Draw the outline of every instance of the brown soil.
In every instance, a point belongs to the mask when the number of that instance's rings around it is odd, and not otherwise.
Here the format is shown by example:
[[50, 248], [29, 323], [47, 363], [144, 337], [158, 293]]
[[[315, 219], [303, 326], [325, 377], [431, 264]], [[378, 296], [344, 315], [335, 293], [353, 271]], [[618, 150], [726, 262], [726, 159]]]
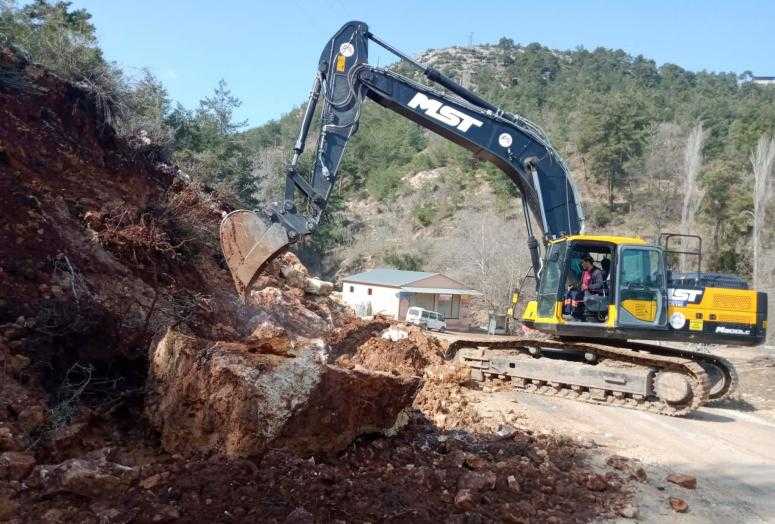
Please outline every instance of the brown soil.
[[335, 359], [343, 355], [351, 355], [355, 353], [359, 347], [371, 339], [380, 336], [383, 330], [392, 324], [391, 320], [384, 317], [376, 317], [371, 321], [366, 321], [356, 318], [353, 314], [353, 317], [338, 325], [336, 330], [326, 336], [326, 341], [329, 345], [331, 358]]
[[418, 327], [407, 328], [408, 337], [395, 342], [376, 336], [370, 338], [357, 348], [352, 355], [346, 354], [339, 357], [337, 363], [346, 367], [361, 366], [371, 370], [388, 372], [398, 374], [422, 376], [428, 366], [443, 364], [443, 348], [436, 339], [425, 335]]
[[25, 508], [24, 515], [32, 522], [45, 517], [55, 521], [96, 522], [99, 516], [109, 516], [112, 522], [153, 522], [178, 520], [186, 522], [282, 522], [294, 515], [305, 515], [309, 522], [353, 521], [452, 522], [485, 521], [518, 522], [585, 522], [603, 514], [613, 514], [622, 504], [622, 478], [614, 473], [603, 476], [588, 472], [577, 449], [568, 442], [527, 432], [508, 438], [439, 431], [421, 417], [415, 417], [397, 437], [360, 440], [335, 459], [306, 459], [285, 451], [268, 452], [259, 463], [216, 456], [185, 461], [141, 445], [113, 447], [107, 454], [108, 462], [132, 468], [116, 481], [89, 480], [74, 488], [57, 486], [59, 492], [47, 493], [44, 486], [33, 477], [28, 482], [34, 489], [21, 492], [16, 500]]
[[[477, 416], [461, 393], [466, 373], [443, 364], [439, 344], [414, 329], [407, 340], [394, 343], [377, 338], [390, 320], [361, 321], [335, 300], [306, 294], [282, 275], [281, 265], [298, 263], [291, 254], [273, 263], [258, 281], [246, 307], [238, 302], [217, 245], [217, 226], [226, 207], [205, 189], [189, 184], [175, 169], [123, 144], [101, 118], [99, 107], [89, 94], [3, 49], [0, 54], [0, 522], [220, 522], [437, 521], [583, 522], [612, 513], [628, 499], [622, 480], [613, 473], [604, 477], [590, 472], [574, 442], [506, 428]], [[362, 436], [339, 453], [312, 456], [269, 447], [246, 461], [180, 447], [184, 452], [165, 450], [163, 438], [145, 416], [150, 342], [170, 329], [213, 344], [198, 349], [204, 358], [214, 345], [244, 361], [278, 361], [292, 357], [300, 347], [315, 343], [328, 350], [328, 360], [375, 373], [382, 370], [415, 382], [424, 376], [422, 388], [403, 418], [406, 425], [387, 433]], [[280, 442], [300, 442], [299, 428], [334, 435], [339, 422], [319, 404], [301, 416]], [[340, 368], [334, 377], [358, 377], [354, 370]], [[360, 394], [343, 386], [340, 398]], [[197, 399], [187, 399], [190, 414], [197, 410]]]

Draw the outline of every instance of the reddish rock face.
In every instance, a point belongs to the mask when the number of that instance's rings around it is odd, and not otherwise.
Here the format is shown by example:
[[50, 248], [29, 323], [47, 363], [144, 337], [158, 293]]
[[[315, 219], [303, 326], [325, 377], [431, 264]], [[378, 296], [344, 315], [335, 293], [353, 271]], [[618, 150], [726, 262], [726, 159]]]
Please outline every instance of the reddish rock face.
[[13, 451], [18, 449], [18, 444], [13, 434], [9, 428], [5, 427], [0, 427], [0, 451]]
[[393, 341], [378, 337], [371, 338], [359, 347], [353, 355], [342, 355], [337, 362], [341, 365], [348, 367], [355, 365], [361, 366], [372, 370], [409, 375], [422, 376], [429, 365], [440, 365], [444, 362], [443, 355], [443, 349], [437, 340], [424, 334], [419, 328], [411, 327], [405, 330], [407, 337], [397, 341]]
[[457, 509], [464, 512], [470, 511], [474, 509], [476, 505], [476, 502], [473, 495], [471, 491], [467, 489], [461, 489], [456, 493], [454, 500], [454, 504]]
[[362, 370], [349, 370], [325, 364], [322, 351], [313, 347], [291, 349], [274, 338], [269, 342], [258, 340], [234, 343], [212, 342], [169, 331], [152, 349], [146, 413], [151, 422], [161, 433], [163, 446], [169, 451], [183, 453], [218, 453], [246, 457], [259, 455], [270, 448], [287, 448], [302, 454], [332, 453], [344, 449], [359, 435], [386, 431], [395, 425], [399, 413], [412, 402], [420, 381], [416, 378]]

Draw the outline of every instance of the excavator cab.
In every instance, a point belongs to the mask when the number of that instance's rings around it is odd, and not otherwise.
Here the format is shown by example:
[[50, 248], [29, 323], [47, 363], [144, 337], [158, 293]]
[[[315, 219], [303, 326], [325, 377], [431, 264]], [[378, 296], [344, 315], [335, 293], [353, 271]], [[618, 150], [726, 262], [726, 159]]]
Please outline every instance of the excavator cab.
[[[669, 251], [634, 237], [575, 235], [548, 242], [539, 278], [537, 298], [527, 304], [522, 317], [523, 325], [557, 336], [590, 339], [639, 339], [756, 345], [762, 343], [766, 335], [766, 294], [749, 289], [742, 279], [697, 272], [689, 275], [671, 271], [668, 266], [669, 255], [682, 252]], [[580, 259], [590, 257], [597, 267], [608, 265], [604, 286], [593, 292], [580, 290]]]
[[[549, 242], [541, 271], [537, 299], [534, 306], [528, 305], [522, 320], [545, 330], [556, 331], [562, 328], [562, 334], [583, 334], [622, 327], [663, 328], [666, 322], [667, 287], [663, 253], [660, 248], [648, 245], [640, 238], [576, 235]], [[583, 270], [582, 262], [585, 258], [592, 261], [598, 280], [587, 289], [582, 289]]]

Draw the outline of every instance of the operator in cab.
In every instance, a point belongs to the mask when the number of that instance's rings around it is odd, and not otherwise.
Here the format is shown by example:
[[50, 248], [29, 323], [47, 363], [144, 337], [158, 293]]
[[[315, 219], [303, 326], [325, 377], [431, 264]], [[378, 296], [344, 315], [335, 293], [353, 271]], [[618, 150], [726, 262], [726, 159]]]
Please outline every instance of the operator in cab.
[[585, 293], [596, 294], [603, 294], [605, 290], [607, 275], [604, 275], [603, 271], [594, 264], [594, 259], [588, 254], [584, 254], [581, 258], [581, 273], [578, 279], [573, 278], [573, 268], [569, 272], [569, 283], [564, 302], [563, 313], [567, 320], [584, 321], [584, 299]]
[[582, 291], [587, 291], [593, 294], [602, 294], [604, 289], [607, 276], [603, 274], [603, 271], [594, 264], [594, 259], [589, 255], [585, 255], [582, 259], [582, 268], [581, 287]]

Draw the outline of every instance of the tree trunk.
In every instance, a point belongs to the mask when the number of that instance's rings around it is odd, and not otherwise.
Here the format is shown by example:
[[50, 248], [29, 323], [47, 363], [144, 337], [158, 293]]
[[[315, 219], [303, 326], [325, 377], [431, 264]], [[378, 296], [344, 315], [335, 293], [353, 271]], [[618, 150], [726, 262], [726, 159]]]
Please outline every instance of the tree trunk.
[[613, 172], [609, 172], [608, 181], [608, 198], [609, 208], [612, 212], [613, 210], [613, 189], [614, 183], [613, 185], [614, 176]]
[[764, 225], [767, 203], [769, 199], [771, 185], [770, 181], [775, 161], [775, 139], [761, 135], [756, 148], [752, 153], [750, 160], [753, 168], [754, 182], [754, 192], [753, 229], [752, 242], [753, 246], [752, 277], [754, 287], [759, 288], [761, 277], [760, 250], [763, 240], [761, 236]]

